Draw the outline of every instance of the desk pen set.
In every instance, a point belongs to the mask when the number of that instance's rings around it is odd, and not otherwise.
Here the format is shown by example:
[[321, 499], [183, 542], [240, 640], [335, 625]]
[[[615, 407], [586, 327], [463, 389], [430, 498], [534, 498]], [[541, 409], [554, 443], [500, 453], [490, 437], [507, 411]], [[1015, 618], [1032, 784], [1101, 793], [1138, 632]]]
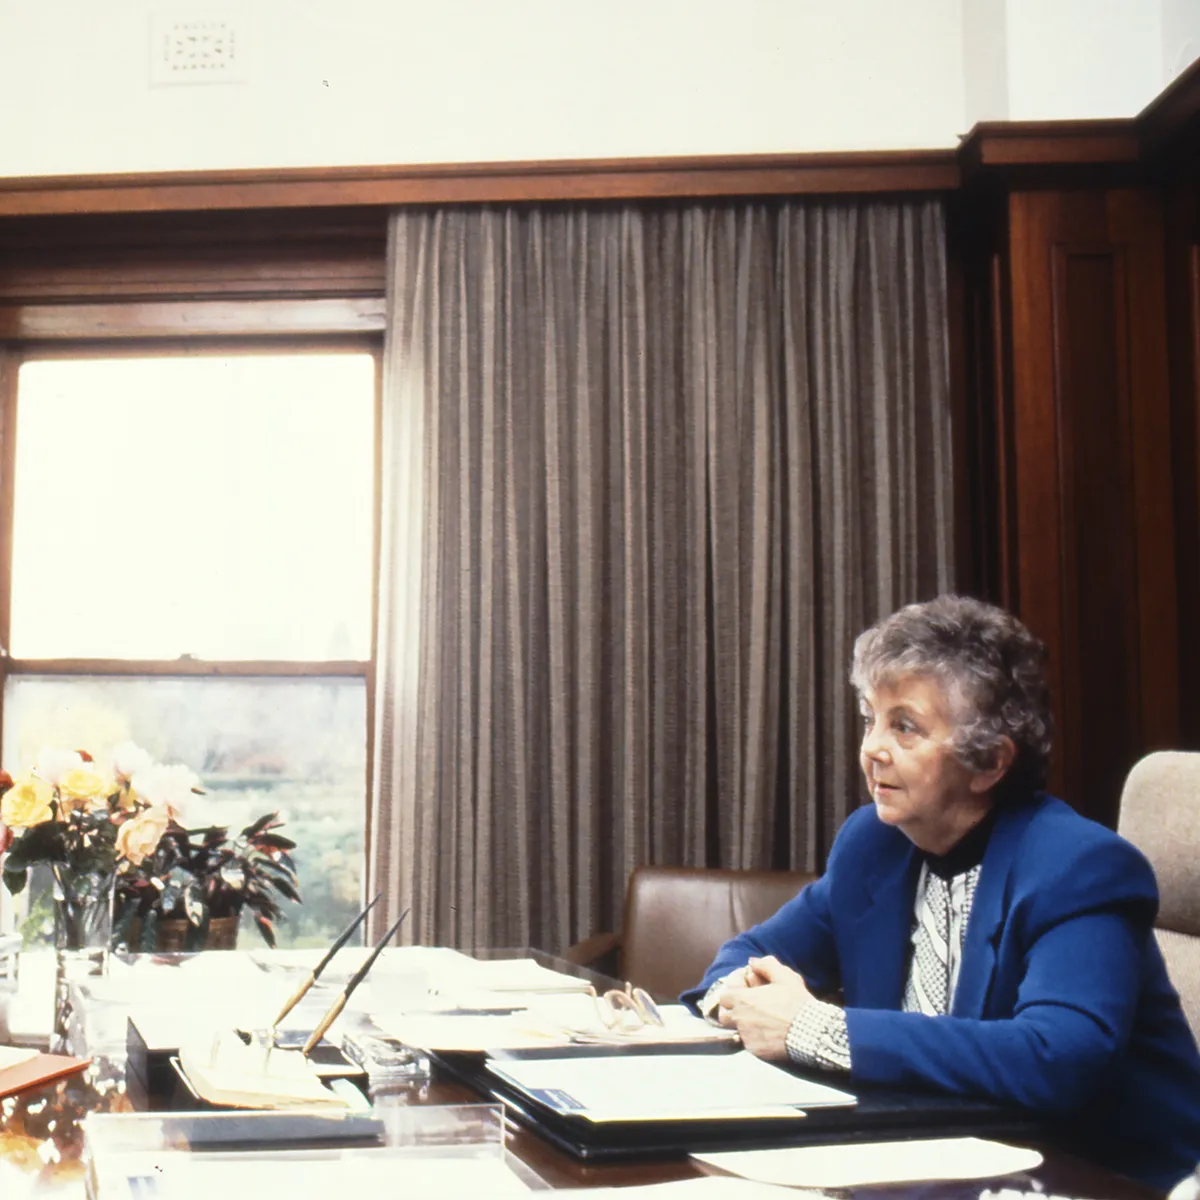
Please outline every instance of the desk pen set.
[[365, 1080], [367, 1071], [358, 1054], [350, 1058], [323, 1039], [408, 915], [408, 909], [388, 929], [310, 1029], [280, 1030], [281, 1023], [313, 988], [339, 949], [352, 937], [380, 896], [376, 896], [353, 920], [285, 1002], [269, 1028], [252, 1030], [236, 1029], [217, 1030], [207, 1045], [197, 1042], [181, 1050], [175, 1065], [179, 1080], [194, 1101], [224, 1106], [268, 1107], [355, 1106], [364, 1102], [361, 1096], [341, 1085], [351, 1079]]

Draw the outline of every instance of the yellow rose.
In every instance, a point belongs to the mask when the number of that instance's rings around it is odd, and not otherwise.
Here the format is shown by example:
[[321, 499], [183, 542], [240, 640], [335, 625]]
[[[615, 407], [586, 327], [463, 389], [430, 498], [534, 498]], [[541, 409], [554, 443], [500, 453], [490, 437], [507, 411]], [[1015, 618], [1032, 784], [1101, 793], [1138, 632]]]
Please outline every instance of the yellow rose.
[[121, 786], [119, 797], [119, 806], [126, 810], [134, 810], [144, 806], [148, 802], [134, 790], [130, 784], [126, 783]]
[[68, 770], [60, 777], [59, 786], [61, 799], [69, 806], [78, 808], [90, 806], [98, 807], [117, 789], [111, 780], [104, 777], [90, 765], [85, 765]]
[[169, 821], [169, 813], [165, 807], [151, 807], [121, 825], [116, 841], [116, 852], [127, 859], [135, 866], [139, 866], [156, 849]]
[[52, 817], [51, 801], [53, 797], [53, 789], [50, 784], [35, 776], [25, 775], [16, 781], [0, 800], [0, 820], [11, 827], [29, 827], [43, 823]]

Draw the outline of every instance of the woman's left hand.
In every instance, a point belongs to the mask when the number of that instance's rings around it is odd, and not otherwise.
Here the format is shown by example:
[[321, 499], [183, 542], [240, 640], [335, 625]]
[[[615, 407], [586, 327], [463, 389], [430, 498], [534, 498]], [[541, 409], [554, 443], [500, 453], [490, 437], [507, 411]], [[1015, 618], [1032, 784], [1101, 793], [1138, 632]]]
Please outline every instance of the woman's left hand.
[[719, 1019], [723, 1026], [737, 1029], [745, 1048], [757, 1056], [769, 1060], [787, 1059], [786, 1039], [787, 1031], [796, 1015], [811, 995], [798, 973], [771, 956], [760, 959], [751, 959], [746, 970], [755, 976], [755, 986], [727, 989], [719, 997]]

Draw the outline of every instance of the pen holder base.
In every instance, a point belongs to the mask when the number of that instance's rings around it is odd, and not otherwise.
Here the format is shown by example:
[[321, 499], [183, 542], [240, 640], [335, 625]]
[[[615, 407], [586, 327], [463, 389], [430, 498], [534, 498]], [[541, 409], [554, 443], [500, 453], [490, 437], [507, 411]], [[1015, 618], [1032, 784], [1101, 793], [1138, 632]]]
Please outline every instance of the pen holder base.
[[344, 1035], [342, 1049], [347, 1058], [365, 1070], [371, 1092], [398, 1085], [405, 1086], [428, 1082], [431, 1074], [431, 1059], [426, 1051], [409, 1046], [379, 1029], [358, 1029]]

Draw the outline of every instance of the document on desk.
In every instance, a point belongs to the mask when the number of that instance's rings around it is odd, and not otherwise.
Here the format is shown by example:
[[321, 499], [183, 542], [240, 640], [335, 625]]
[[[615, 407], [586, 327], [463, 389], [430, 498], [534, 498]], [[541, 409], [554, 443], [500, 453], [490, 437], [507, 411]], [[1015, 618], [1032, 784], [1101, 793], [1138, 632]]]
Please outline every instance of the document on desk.
[[426, 1154], [399, 1154], [385, 1149], [358, 1151], [294, 1151], [283, 1153], [222, 1153], [189, 1154], [185, 1152], [129, 1153], [109, 1157], [91, 1167], [95, 1200], [207, 1200], [222, 1195], [242, 1197], [284, 1195], [290, 1200], [326, 1200], [336, 1195], [387, 1196], [402, 1193], [409, 1200], [465, 1200], [526, 1193], [530, 1188], [500, 1158]]
[[542, 966], [532, 958], [472, 960], [455, 965], [452, 971], [473, 988], [494, 992], [542, 993], [571, 992], [588, 992], [590, 986], [587, 980]]
[[991, 1178], [1038, 1167], [1043, 1157], [1036, 1151], [971, 1137], [784, 1148], [780, 1149], [692, 1154], [696, 1160], [757, 1182], [812, 1188], [839, 1188], [873, 1184]]
[[806, 1107], [855, 1105], [854, 1095], [806, 1080], [743, 1051], [731, 1054], [629, 1055], [490, 1060], [487, 1070], [558, 1113], [580, 1116], [594, 1122], [719, 1120], [776, 1118], [787, 1120], [803, 1118]]
[[661, 1005], [664, 1026], [644, 1026], [616, 1037], [601, 1022], [591, 995], [527, 996], [526, 1007], [509, 1012], [506, 1006], [489, 1015], [471, 1010], [419, 1012], [378, 1011], [372, 1014], [375, 1023], [405, 1044], [432, 1051], [489, 1051], [568, 1047], [574, 1044], [626, 1046], [701, 1044], [736, 1041], [735, 1033], [697, 1018], [682, 1005]]
[[617, 1187], [555, 1189], [555, 1197], [566, 1196], [589, 1200], [825, 1200], [825, 1192], [783, 1187], [759, 1183], [729, 1175], [709, 1175], [703, 1177], [659, 1183]]

